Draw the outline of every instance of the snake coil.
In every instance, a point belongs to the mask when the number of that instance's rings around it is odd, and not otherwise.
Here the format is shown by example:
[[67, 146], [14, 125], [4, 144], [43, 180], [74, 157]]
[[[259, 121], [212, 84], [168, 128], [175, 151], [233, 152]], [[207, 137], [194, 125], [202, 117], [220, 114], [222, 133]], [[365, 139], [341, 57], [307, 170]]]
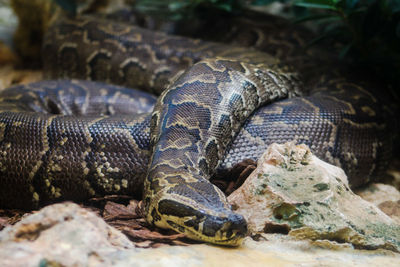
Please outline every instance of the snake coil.
[[[212, 176], [247, 158], [256, 159], [269, 144], [294, 140], [309, 145], [317, 155], [345, 170], [353, 186], [364, 184], [381, 171], [390, 154], [390, 141], [385, 112], [379, 100], [361, 85], [339, 74], [322, 73], [317, 82], [304, 82], [298, 67], [285, 64], [269, 54], [252, 49], [156, 33], [136, 27], [89, 18], [61, 19], [48, 31], [44, 46], [45, 70], [49, 78], [71, 78], [98, 80], [144, 89], [161, 95], [158, 99], [131, 89], [86, 81], [70, 80], [47, 81], [7, 89], [0, 93], [0, 207], [32, 208], [54, 201], [66, 199], [81, 200], [97, 195], [114, 193], [140, 195], [143, 189], [147, 221], [160, 227], [173, 229], [191, 238], [224, 245], [239, 245], [247, 231], [246, 222], [242, 216], [234, 213], [222, 192], [207, 180]], [[313, 92], [309, 96], [299, 97], [304, 87]]]

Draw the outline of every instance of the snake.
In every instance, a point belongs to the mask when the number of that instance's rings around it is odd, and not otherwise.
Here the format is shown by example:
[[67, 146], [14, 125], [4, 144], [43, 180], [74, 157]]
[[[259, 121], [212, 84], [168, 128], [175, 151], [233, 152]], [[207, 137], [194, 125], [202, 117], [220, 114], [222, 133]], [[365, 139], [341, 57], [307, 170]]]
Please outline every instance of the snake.
[[[209, 181], [211, 177], [224, 172], [245, 159], [257, 159], [270, 143], [291, 141], [307, 144], [316, 155], [329, 162], [344, 169], [353, 188], [362, 185], [373, 179], [383, 171], [391, 154], [392, 142], [388, 112], [380, 99], [372, 93], [373, 83], [363, 83], [355, 74], [347, 75], [340, 71], [326, 71], [314, 61], [314, 69], [320, 69], [318, 77], [308, 74], [309, 55], [302, 56], [306, 64], [300, 65], [254, 48], [171, 35], [134, 26], [91, 17], [58, 19], [47, 32], [43, 47], [44, 70], [49, 80], [7, 88], [0, 93], [0, 207], [32, 209], [60, 200], [82, 200], [99, 195], [114, 194], [126, 194], [143, 198], [146, 220], [157, 227], [173, 229], [193, 239], [221, 245], [239, 246], [247, 233], [247, 223], [243, 216], [235, 213], [221, 190]], [[156, 94], [158, 98], [130, 88], [138, 88]]]

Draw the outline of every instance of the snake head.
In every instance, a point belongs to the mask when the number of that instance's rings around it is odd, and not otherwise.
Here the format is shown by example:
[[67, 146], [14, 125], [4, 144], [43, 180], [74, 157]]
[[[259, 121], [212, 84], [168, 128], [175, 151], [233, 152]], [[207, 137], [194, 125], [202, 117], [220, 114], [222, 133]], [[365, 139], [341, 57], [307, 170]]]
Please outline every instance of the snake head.
[[184, 234], [189, 238], [225, 246], [239, 246], [242, 242], [247, 233], [247, 223], [243, 216], [232, 212], [231, 207], [227, 202], [225, 195], [215, 186], [208, 182], [201, 182], [181, 184], [177, 184], [173, 187], [165, 188], [157, 193], [157, 194], [150, 202], [149, 208], [147, 212], [147, 220], [159, 227], [164, 228], [169, 228]]

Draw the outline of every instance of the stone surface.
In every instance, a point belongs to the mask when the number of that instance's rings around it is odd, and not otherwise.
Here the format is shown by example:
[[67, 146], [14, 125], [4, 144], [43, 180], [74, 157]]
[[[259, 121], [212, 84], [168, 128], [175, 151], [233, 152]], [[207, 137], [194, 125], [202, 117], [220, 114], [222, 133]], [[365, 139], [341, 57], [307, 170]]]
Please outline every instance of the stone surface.
[[381, 184], [372, 184], [368, 186], [359, 190], [356, 190], [355, 193], [364, 199], [374, 204], [382, 210], [386, 214], [392, 218], [396, 223], [400, 224], [400, 193], [395, 187], [391, 185]]
[[384, 248], [396, 251], [400, 251], [400, 226], [392, 219], [375, 206], [356, 195], [349, 189], [346, 176], [341, 169], [326, 163], [313, 156], [308, 148], [304, 145], [297, 146], [291, 143], [282, 145], [272, 144], [258, 161], [258, 167], [237, 191], [231, 194], [228, 199], [235, 209], [247, 219], [251, 234], [266, 232], [282, 232], [298, 238], [316, 240], [324, 239], [350, 243], [359, 248]]
[[129, 248], [134, 251], [134, 246], [123, 234], [114, 228], [108, 225], [100, 218], [92, 212], [81, 208], [78, 205], [71, 203], [65, 204], [56, 204], [44, 208], [39, 212], [28, 216], [13, 226], [6, 227], [0, 234], [0, 258], [1, 266], [32, 266], [38, 266], [39, 263], [44, 261], [59, 262], [66, 266], [70, 266], [74, 265], [81, 266], [91, 263], [112, 263], [111, 259], [117, 256], [115, 253]]
[[400, 192], [394, 187], [390, 185], [382, 184], [370, 184], [369, 186], [354, 191], [354, 192], [365, 200], [366, 200], [378, 206], [380, 204], [384, 202], [389, 201], [396, 202], [400, 200]]
[[400, 254], [385, 250], [365, 251], [352, 249], [351, 246], [328, 241], [300, 241], [286, 235], [274, 234], [261, 234], [256, 237], [259, 241], [254, 240], [248, 237], [240, 248], [233, 249], [203, 244], [188, 246], [166, 246], [154, 249], [142, 249], [134, 248], [132, 243], [117, 230], [109, 226], [93, 212], [82, 208], [75, 204], [67, 203], [53, 205], [44, 208], [35, 214], [29, 215], [13, 226], [7, 226], [0, 234], [0, 266], [106, 266], [181, 266], [185, 267], [198, 266], [277, 266], [297, 266], [301, 265], [312, 266], [400, 266]]

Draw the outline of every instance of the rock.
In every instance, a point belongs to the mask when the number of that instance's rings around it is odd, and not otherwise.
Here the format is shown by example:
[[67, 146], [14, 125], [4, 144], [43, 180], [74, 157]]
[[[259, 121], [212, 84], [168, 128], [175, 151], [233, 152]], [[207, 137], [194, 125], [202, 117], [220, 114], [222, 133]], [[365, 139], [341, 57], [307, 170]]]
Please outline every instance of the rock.
[[400, 191], [400, 159], [397, 154], [394, 158], [392, 158], [389, 164], [388, 170], [386, 172], [387, 177], [386, 175], [385, 183], [393, 185], [396, 189]]
[[119, 251], [128, 249], [135, 250], [133, 244], [120, 232], [114, 228], [108, 225], [100, 218], [92, 212], [84, 209], [73, 203], [57, 204], [43, 208], [40, 212], [28, 216], [13, 226], [6, 227], [0, 234], [0, 266], [39, 266], [39, 263], [47, 262], [60, 263], [65, 266], [84, 266], [90, 263], [112, 264], [112, 258], [116, 257]]
[[319, 245], [315, 246], [306, 240], [302, 241], [295, 240], [289, 236], [285, 236], [274, 234], [263, 235], [262, 241], [255, 241], [250, 238], [246, 238], [243, 245], [238, 248], [227, 248], [209, 245], [196, 245], [184, 247], [178, 247], [168, 246], [155, 249], [147, 249], [135, 254], [125, 254], [129, 257], [118, 263], [118, 266], [126, 266], [135, 262], [136, 266], [169, 266], [173, 267], [178, 266], [186, 267], [195, 266], [219, 266], [223, 267], [246, 266], [256, 267], [275, 266], [369, 266], [399, 266], [400, 262], [400, 255], [391, 252], [383, 251], [356, 251], [348, 248], [328, 249]]
[[380, 183], [376, 184], [371, 184], [366, 187], [361, 188], [354, 191], [354, 192], [365, 200], [366, 200], [378, 206], [382, 203], [387, 201], [396, 202], [400, 200], [400, 193], [394, 186], [383, 184], [378, 184]]
[[110, 266], [179, 266], [187, 267], [196, 266], [243, 266], [249, 263], [253, 266], [285, 266], [300, 265], [305, 263], [310, 266], [400, 266], [400, 255], [389, 251], [380, 250], [370, 251], [354, 250], [350, 247], [333, 241], [317, 241], [313, 242], [306, 240], [299, 241], [290, 236], [277, 234], [260, 234], [257, 242], [247, 237], [241, 247], [233, 249], [204, 244], [188, 246], [165, 246], [154, 249], [139, 249], [117, 230], [109, 226], [93, 212], [80, 207], [76, 204], [64, 203], [46, 207], [35, 213], [24, 218], [18, 223], [12, 226], [7, 226], [0, 234], [0, 266], [4, 267], [13, 266]]
[[386, 214], [392, 218], [397, 224], [400, 224], [400, 193], [395, 187], [391, 185], [381, 184], [372, 184], [368, 186], [355, 191], [356, 194], [360, 196], [364, 199], [374, 204], [382, 210]]
[[400, 226], [374, 205], [364, 200], [352, 192], [349, 187], [343, 170], [320, 160], [312, 154], [307, 146], [290, 143], [282, 145], [274, 144], [270, 146], [258, 162], [258, 167], [238, 190], [231, 194], [228, 199], [238, 213], [244, 215], [249, 225], [249, 230], [252, 235], [265, 232], [274, 232], [287, 233], [291, 236], [303, 239], [319, 240], [324, 239], [350, 243], [357, 248], [366, 248], [371, 249], [384, 248], [396, 251], [400, 251]]
[[389, 216], [398, 224], [400, 224], [400, 200], [399, 200], [395, 202], [393, 201], [386, 201], [379, 204], [378, 206], [383, 212]]

